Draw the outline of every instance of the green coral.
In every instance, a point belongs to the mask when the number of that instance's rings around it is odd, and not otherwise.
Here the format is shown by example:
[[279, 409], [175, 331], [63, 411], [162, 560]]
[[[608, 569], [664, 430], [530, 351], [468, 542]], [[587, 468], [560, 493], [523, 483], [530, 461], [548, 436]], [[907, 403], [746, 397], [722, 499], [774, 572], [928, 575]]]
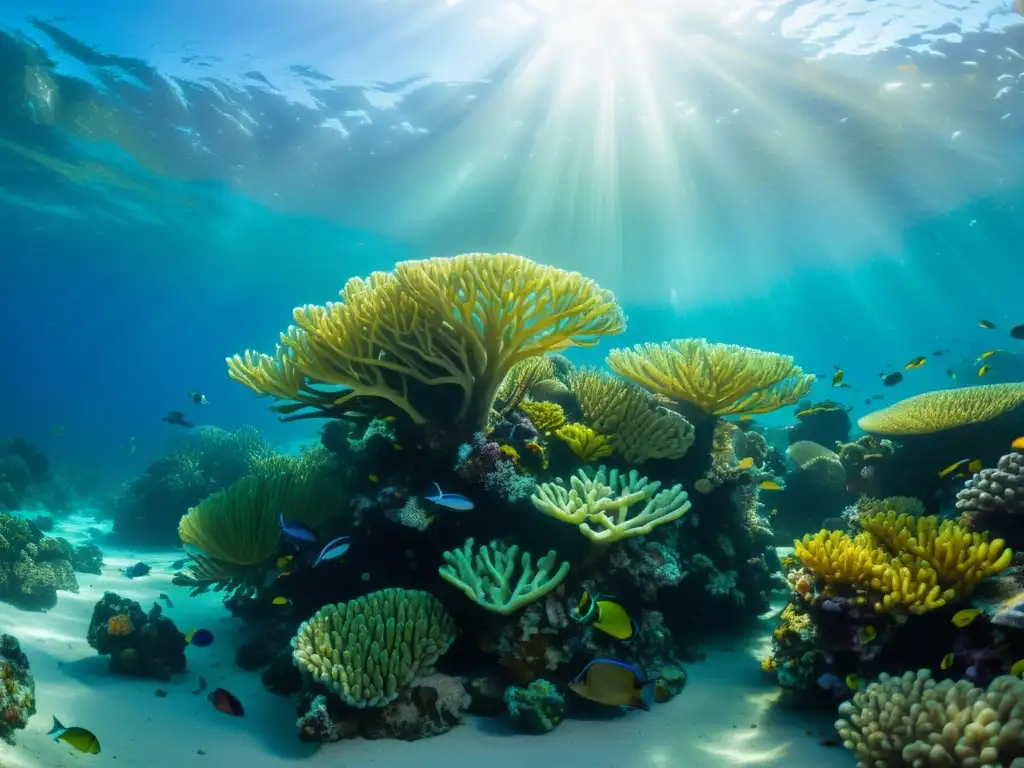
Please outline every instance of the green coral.
[[564, 720], [566, 708], [565, 699], [553, 684], [542, 678], [530, 683], [526, 689], [511, 685], [505, 692], [504, 698], [509, 716], [518, 731], [525, 733], [541, 734], [550, 732]]
[[359, 708], [382, 707], [392, 701], [425, 669], [433, 665], [454, 641], [456, 630], [454, 623], [438, 600], [427, 592], [395, 588], [374, 592], [345, 603], [325, 606], [300, 626], [292, 642], [294, 662], [300, 670], [338, 695], [345, 704]]
[[[445, 564], [438, 569], [443, 579], [460, 589], [469, 598], [487, 610], [504, 615], [513, 613], [552, 591], [564, 580], [569, 570], [569, 563], [564, 561], [554, 570], [558, 561], [556, 552], [552, 549], [533, 566], [531, 553], [523, 553], [520, 558], [517, 545], [507, 546], [495, 540], [484, 546], [474, 555], [474, 538], [466, 539], [462, 549], [444, 552]], [[518, 564], [521, 572], [518, 579], [512, 580]]]

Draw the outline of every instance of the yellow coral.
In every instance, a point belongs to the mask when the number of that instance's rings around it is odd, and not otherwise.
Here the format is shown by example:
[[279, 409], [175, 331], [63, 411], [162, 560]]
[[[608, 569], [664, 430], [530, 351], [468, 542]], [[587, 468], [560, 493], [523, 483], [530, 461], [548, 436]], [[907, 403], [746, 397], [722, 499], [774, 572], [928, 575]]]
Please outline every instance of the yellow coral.
[[[482, 429], [502, 381], [518, 362], [574, 346], [593, 346], [601, 336], [623, 332], [626, 321], [612, 294], [577, 273], [568, 272], [512, 254], [473, 254], [398, 263], [393, 273], [375, 273], [367, 280], [355, 278], [346, 283], [339, 302], [298, 308], [293, 313], [296, 326], [288, 329], [274, 358], [249, 353], [228, 359], [230, 375], [258, 392], [307, 403], [318, 408], [339, 407], [355, 398], [374, 397], [388, 400], [420, 425], [428, 420], [414, 394], [425, 386], [448, 386], [463, 390], [455, 419]], [[316, 388], [325, 385], [343, 388], [333, 393]]]
[[250, 476], [241, 479], [227, 488], [208, 497], [182, 517], [179, 523], [179, 535], [183, 545], [201, 551], [204, 556], [220, 563], [244, 567], [260, 565], [275, 557], [280, 541], [280, 529], [277, 516], [287, 508], [281, 504], [286, 495], [284, 485], [289, 482], [286, 476]]
[[526, 359], [514, 365], [505, 375], [496, 393], [495, 400], [501, 402], [501, 412], [506, 413], [518, 407], [523, 400], [532, 389], [544, 381], [558, 381], [552, 378], [555, 372], [554, 363], [550, 357], [539, 356]]
[[1024, 382], [958, 388], [928, 392], [905, 399], [885, 408], [866, 415], [857, 422], [865, 432], [892, 436], [928, 434], [967, 425], [988, 421], [1024, 405]]
[[816, 535], [807, 535], [794, 543], [794, 553], [804, 565], [828, 584], [856, 583], [869, 584], [872, 579], [880, 577], [889, 563], [889, 558], [883, 550], [876, 548], [870, 537], [861, 534], [853, 538], [840, 531], [821, 530]]
[[543, 401], [522, 401], [519, 406], [539, 432], [546, 434], [557, 430], [565, 424], [566, 418], [563, 408], [556, 403]]
[[607, 438], [586, 425], [577, 423], [569, 423], [558, 429], [555, 434], [583, 461], [589, 463], [612, 454], [612, 448]]
[[649, 343], [611, 351], [607, 359], [608, 366], [614, 371], [653, 392], [681, 401], [689, 402], [707, 413], [717, 415], [766, 413], [795, 403], [810, 392], [815, 377], [804, 373], [793, 361], [792, 357], [730, 344], [712, 344], [703, 339], [678, 339], [662, 344]]
[[134, 625], [129, 615], [125, 614], [117, 614], [109, 618], [107, 622], [107, 634], [114, 636], [126, 636], [134, 633]]

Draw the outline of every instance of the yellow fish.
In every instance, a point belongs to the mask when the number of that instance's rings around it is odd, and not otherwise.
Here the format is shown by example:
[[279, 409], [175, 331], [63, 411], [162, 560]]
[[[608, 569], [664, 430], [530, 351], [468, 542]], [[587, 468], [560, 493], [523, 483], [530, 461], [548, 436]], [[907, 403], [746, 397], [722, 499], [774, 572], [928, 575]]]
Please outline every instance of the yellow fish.
[[754, 461], [752, 457], [746, 457], [740, 461], [738, 466], [742, 470], [744, 470], [752, 468], [754, 464]]
[[286, 605], [290, 604], [292, 601], [285, 597], [279, 596], [272, 599], [272, 604], [277, 606]]
[[1010, 670], [1010, 674], [1019, 677], [1024, 676], [1024, 659], [1022, 659], [1017, 661], [1012, 665]]
[[89, 730], [78, 727], [72, 727], [68, 728], [62, 725], [54, 715], [53, 720], [53, 726], [47, 734], [53, 736], [55, 741], [62, 741], [80, 752], [91, 754], [98, 754], [102, 751], [97, 737]]
[[871, 643], [877, 636], [877, 629], [872, 625], [863, 626], [861, 633], [861, 643]]
[[980, 320], [978, 324], [981, 328], [988, 329], [995, 329], [995, 324], [990, 321], [984, 320]]
[[766, 480], [759, 484], [759, 488], [769, 491], [777, 491], [782, 490], [782, 486], [775, 482]]
[[981, 377], [985, 376], [991, 369], [990, 365], [987, 364], [978, 369], [978, 376]]
[[1012, 442], [1010, 447], [1015, 450], [1019, 451], [1024, 450], [1024, 436], [1022, 436], [1017, 438]]
[[983, 466], [983, 462], [979, 459], [975, 459], [968, 464], [968, 469], [970, 473], [975, 473], [980, 472]]
[[403, 446], [396, 442], [392, 444], [392, 448], [396, 451], [401, 451], [403, 450]]
[[940, 662], [940, 669], [944, 670], [948, 670], [953, 664], [955, 660], [955, 655], [951, 652], [943, 656]]
[[832, 379], [832, 386], [835, 387], [842, 383], [844, 376], [844, 371], [841, 369], [837, 369]]
[[968, 626], [981, 612], [977, 609], [971, 608], [969, 609], [963, 609], [954, 614], [951, 621], [956, 626], [960, 628]]
[[938, 477], [941, 478], [945, 477], [960, 469], [970, 465], [972, 462], [968, 459], [963, 459], [945, 468], [938, 473]]
[[982, 353], [978, 358], [979, 361], [986, 359], [999, 352], [1004, 351], [1000, 349], [994, 349]]
[[845, 682], [847, 687], [854, 691], [859, 691], [864, 685], [864, 679], [854, 674], [846, 675]]
[[738, 420], [741, 422], [745, 422], [750, 421], [754, 418], [749, 414], [745, 414], [740, 416]]
[[372, 473], [368, 475], [368, 479], [373, 483], [378, 483], [379, 481], [379, 476], [376, 475]]
[[586, 621], [591, 619], [594, 627], [620, 640], [626, 640], [633, 636], [634, 630], [633, 622], [624, 608], [616, 602], [598, 597], [595, 601], [588, 592], [584, 591], [577, 609], [581, 621]]
[[293, 555], [288, 555], [286, 556], [282, 556], [277, 559], [276, 564], [276, 568], [283, 568], [287, 566], [293, 559]]
[[651, 710], [655, 699], [657, 681], [648, 681], [640, 671], [625, 662], [602, 658], [590, 662], [575, 680], [568, 684], [569, 689], [581, 697], [607, 706], [634, 707]]
[[927, 360], [927, 358], [923, 356], [918, 356], [906, 364], [904, 367], [905, 370], [909, 370], [918, 368], [925, 364]]
[[385, 416], [382, 420], [386, 422], [392, 422], [396, 420], [396, 417], [392, 415], [387, 415], [389, 416]]

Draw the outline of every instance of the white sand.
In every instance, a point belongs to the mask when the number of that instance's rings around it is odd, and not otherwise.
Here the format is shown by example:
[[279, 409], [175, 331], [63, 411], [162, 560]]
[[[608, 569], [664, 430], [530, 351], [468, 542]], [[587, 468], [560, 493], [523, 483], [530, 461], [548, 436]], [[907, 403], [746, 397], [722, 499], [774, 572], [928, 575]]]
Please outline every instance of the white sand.
[[[499, 719], [475, 719], [445, 735], [416, 742], [354, 740], [314, 749], [298, 742], [294, 706], [289, 699], [266, 693], [257, 674], [237, 669], [232, 655], [245, 630], [242, 622], [231, 617], [216, 594], [190, 598], [185, 590], [171, 586], [170, 563], [181, 555], [170, 551], [106, 549], [103, 575], [79, 574], [80, 594], [60, 593], [58, 605], [48, 613], [26, 613], [0, 603], [0, 630], [17, 635], [29, 659], [36, 684], [38, 711], [13, 747], [0, 743], [0, 768], [58, 768], [75, 765], [170, 768], [235, 766], [253, 768], [303, 763], [310, 766], [435, 766], [447, 768], [522, 768], [526, 760], [533, 766], [696, 768], [727, 766], [851, 766], [854, 762], [842, 748], [819, 746], [819, 732], [832, 736], [832, 716], [772, 708], [779, 691], [761, 675], [756, 660], [765, 647], [769, 624], [759, 637], [712, 644], [705, 663], [687, 665], [690, 681], [681, 696], [649, 713], [637, 711], [602, 721], [569, 720], [552, 733], [538, 737], [510, 734]], [[160, 592], [169, 594], [176, 608], [165, 610], [182, 630], [201, 625], [214, 631], [217, 641], [209, 648], [187, 648], [189, 672], [170, 683], [113, 677], [108, 671], [108, 658], [97, 656], [84, 639], [93, 607], [107, 589], [139, 601], [147, 611]], [[92, 729], [102, 744], [101, 755], [85, 755], [46, 736], [55, 714], [65, 725]], [[237, 696], [246, 708], [245, 718], [233, 718], [214, 710], [205, 695], [191, 695], [199, 676], [206, 677], [210, 689], [223, 686]], [[53, 533], [77, 542], [92, 519], [72, 517]], [[154, 566], [151, 575], [129, 581], [120, 570], [139, 559]], [[164, 699], [154, 695], [159, 687], [169, 692]]]

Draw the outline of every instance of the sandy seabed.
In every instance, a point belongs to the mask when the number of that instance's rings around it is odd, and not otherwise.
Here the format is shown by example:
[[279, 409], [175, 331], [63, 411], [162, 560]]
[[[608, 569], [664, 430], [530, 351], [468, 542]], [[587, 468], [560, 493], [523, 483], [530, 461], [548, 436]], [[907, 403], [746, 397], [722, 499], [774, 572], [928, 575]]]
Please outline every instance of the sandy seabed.
[[[297, 741], [294, 702], [264, 691], [259, 674], [243, 671], [234, 664], [234, 651], [244, 632], [243, 622], [230, 616], [216, 593], [190, 598], [186, 590], [172, 586], [170, 564], [182, 554], [167, 550], [105, 548], [103, 575], [78, 574], [80, 593], [60, 593], [57, 606], [47, 613], [28, 613], [0, 603], [0, 630], [18, 636], [36, 681], [37, 712], [12, 746], [0, 743], [0, 768], [60, 768], [85, 765], [158, 768], [308, 766], [435, 766], [447, 768], [514, 768], [552, 766], [591, 768], [717, 768], [725, 766], [850, 767], [855, 762], [842, 747], [821, 745], [822, 736], [834, 738], [833, 714], [795, 711], [775, 705], [779, 692], [761, 673], [756, 660], [766, 651], [769, 623], [757, 634], [707, 644], [707, 661], [687, 665], [689, 681], [682, 695], [650, 712], [633, 711], [606, 721], [568, 720], [549, 735], [528, 736], [511, 733], [501, 719], [472, 718], [446, 735], [415, 742], [348, 740], [316, 749]], [[175, 607], [164, 609], [181, 630], [202, 626], [214, 631], [216, 642], [208, 648], [187, 648], [189, 670], [168, 683], [111, 676], [107, 658], [98, 656], [85, 639], [93, 607], [107, 590], [138, 601], [147, 610], [162, 592], [170, 596]], [[90, 728], [101, 741], [101, 755], [83, 754], [46, 736], [55, 714], [64, 725]], [[204, 694], [192, 695], [202, 675], [210, 688], [225, 687], [242, 701], [247, 714], [235, 719], [214, 710]], [[53, 533], [76, 543], [87, 540], [84, 529], [95, 524], [91, 517], [76, 516], [63, 520]], [[154, 567], [149, 576], [130, 580], [121, 571], [140, 559]], [[157, 697], [156, 689], [167, 690], [167, 697]]]

